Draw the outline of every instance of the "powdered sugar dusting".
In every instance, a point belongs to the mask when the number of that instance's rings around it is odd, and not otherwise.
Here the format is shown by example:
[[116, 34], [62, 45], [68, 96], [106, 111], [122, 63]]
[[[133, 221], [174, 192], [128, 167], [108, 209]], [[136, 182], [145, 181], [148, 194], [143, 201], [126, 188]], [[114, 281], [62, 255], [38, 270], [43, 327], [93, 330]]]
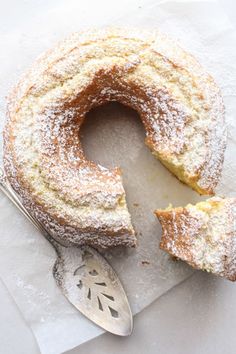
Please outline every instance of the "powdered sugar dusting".
[[203, 202], [197, 203], [195, 206], [190, 204], [183, 208], [169, 209], [165, 211], [158, 210], [157, 215], [162, 225], [163, 233], [161, 243], [161, 248], [175, 256], [185, 261], [195, 268], [201, 269], [227, 278], [231, 280], [236, 280], [236, 230], [235, 226], [236, 220], [236, 198], [225, 198], [215, 197]]
[[59, 236], [78, 244], [89, 243], [106, 246], [118, 243], [135, 244], [135, 238], [125, 200], [125, 195], [119, 170], [115, 169], [111, 171], [86, 159], [80, 143], [79, 131], [85, 115], [93, 107], [109, 101], [119, 101], [136, 109], [140, 114], [146, 130], [146, 141], [156, 156], [180, 179], [202, 193], [212, 193], [220, 175], [225, 142], [222, 98], [212, 79], [207, 75], [196, 61], [163, 35], [156, 32], [151, 33], [132, 30], [106, 29], [75, 34], [60, 43], [51, 51], [42, 56], [18, 85], [11, 96], [9, 106], [9, 117], [5, 132], [5, 168], [12, 185], [20, 194], [28, 206], [36, 212], [43, 223], [56, 230]]

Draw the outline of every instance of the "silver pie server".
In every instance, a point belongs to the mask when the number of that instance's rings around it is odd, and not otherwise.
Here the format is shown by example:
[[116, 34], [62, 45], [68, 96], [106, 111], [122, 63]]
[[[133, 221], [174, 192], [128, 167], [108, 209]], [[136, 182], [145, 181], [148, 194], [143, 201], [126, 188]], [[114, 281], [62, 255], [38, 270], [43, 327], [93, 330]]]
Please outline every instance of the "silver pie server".
[[26, 210], [16, 192], [12, 188], [2, 168], [0, 166], [0, 188], [4, 193], [17, 207], [38, 230], [42, 233], [55, 249], [57, 256], [53, 269], [53, 275], [59, 288], [67, 299], [84, 315], [92, 321], [107, 331], [120, 336], [126, 336], [131, 334], [133, 326], [133, 320], [131, 311], [126, 294], [118, 277], [112, 268], [105, 259], [97, 251], [90, 247], [84, 246], [78, 248], [73, 246], [69, 247], [63, 246], [53, 239], [53, 238], [40, 222]]

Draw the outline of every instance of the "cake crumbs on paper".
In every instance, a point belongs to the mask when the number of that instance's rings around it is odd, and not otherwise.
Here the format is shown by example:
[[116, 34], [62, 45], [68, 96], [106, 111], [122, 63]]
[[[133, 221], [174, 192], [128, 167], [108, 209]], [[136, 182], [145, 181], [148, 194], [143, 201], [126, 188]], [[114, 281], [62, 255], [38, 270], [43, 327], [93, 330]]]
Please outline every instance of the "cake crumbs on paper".
[[150, 262], [146, 260], [142, 260], [144, 261], [141, 261], [142, 265], [150, 265]]

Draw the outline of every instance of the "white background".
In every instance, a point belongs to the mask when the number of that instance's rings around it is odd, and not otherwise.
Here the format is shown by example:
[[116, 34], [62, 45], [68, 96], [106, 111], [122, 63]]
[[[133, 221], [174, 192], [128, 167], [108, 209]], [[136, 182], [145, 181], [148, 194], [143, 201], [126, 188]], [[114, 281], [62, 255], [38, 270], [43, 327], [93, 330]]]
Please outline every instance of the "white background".
[[[236, 327], [236, 285], [226, 281], [215, 278], [200, 272], [194, 274], [191, 278], [172, 290], [154, 303], [136, 317], [133, 335], [129, 338], [119, 338], [106, 334], [69, 352], [74, 354], [101, 353], [106, 354], [131, 353], [158, 353], [165, 354], [187, 353], [216, 354], [224, 352], [228, 354], [235, 353], [236, 341], [234, 332]], [[35, 340], [2, 283], [0, 283], [0, 354], [34, 354], [39, 353]], [[26, 11], [28, 16], [35, 8], [35, 4], [40, 8], [40, 1], [23, 1], [11, 0], [6, 3], [1, 0], [1, 28], [3, 29], [17, 21], [22, 22]], [[236, 6], [233, 0], [220, 1], [231, 21], [236, 21]], [[235, 46], [231, 45], [234, 51]]]

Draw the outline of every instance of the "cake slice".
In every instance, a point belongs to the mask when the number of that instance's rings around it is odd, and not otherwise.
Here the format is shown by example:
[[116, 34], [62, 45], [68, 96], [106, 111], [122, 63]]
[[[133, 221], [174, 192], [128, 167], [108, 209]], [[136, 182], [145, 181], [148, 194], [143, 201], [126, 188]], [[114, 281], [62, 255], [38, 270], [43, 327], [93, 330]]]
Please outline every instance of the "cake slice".
[[226, 198], [214, 197], [202, 202], [200, 202], [195, 205], [189, 204], [185, 207], [179, 207], [175, 208], [169, 207], [164, 210], [158, 209], [155, 212], [162, 226], [162, 236], [160, 244], [160, 248], [172, 255], [186, 262], [193, 267], [199, 269], [207, 271], [226, 278], [232, 281], [236, 281], [236, 198]]

